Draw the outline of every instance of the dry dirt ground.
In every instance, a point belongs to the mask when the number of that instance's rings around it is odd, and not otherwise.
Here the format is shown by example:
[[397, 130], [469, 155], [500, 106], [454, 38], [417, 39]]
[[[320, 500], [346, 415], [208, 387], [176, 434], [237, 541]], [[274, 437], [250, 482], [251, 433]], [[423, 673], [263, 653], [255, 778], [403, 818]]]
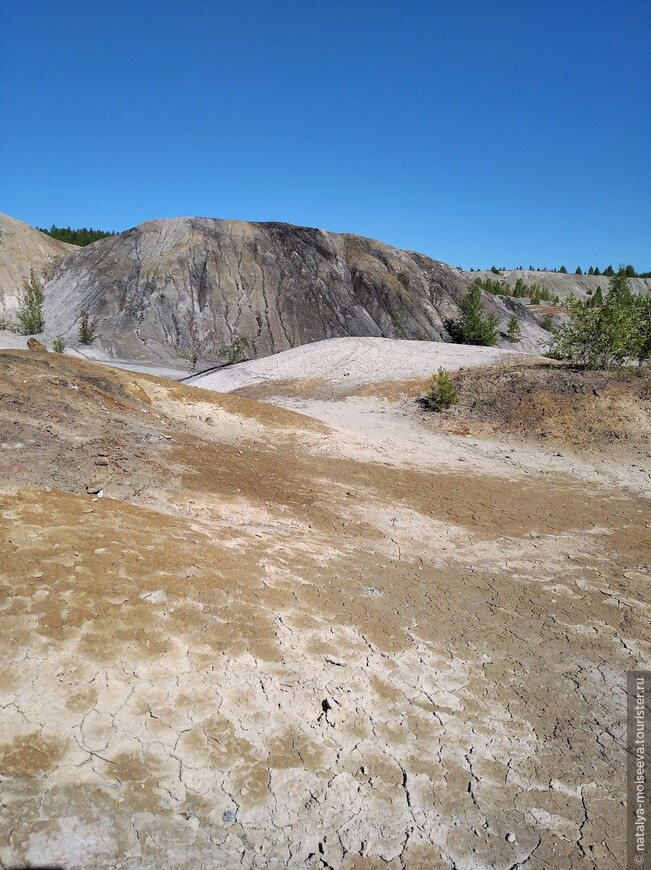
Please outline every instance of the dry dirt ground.
[[[293, 380], [249, 388], [267, 401], [209, 392], [57, 355], [7, 351], [0, 353], [0, 651], [0, 858], [6, 867], [293, 868], [619, 868], [624, 865], [625, 671], [650, 665], [651, 548], [648, 451], [635, 433], [649, 426], [649, 398], [640, 382], [594, 386], [586, 376], [542, 368], [459, 373], [462, 402], [450, 415], [426, 415], [414, 401], [419, 384], [375, 384], [329, 395], [325, 384]], [[600, 402], [619, 408], [618, 437], [605, 431]], [[495, 382], [493, 410], [472, 398]], [[574, 418], [598, 432], [565, 437]], [[568, 422], [550, 424], [559, 401]], [[521, 391], [527, 414], [509, 397]], [[562, 376], [586, 386], [563, 388]]]

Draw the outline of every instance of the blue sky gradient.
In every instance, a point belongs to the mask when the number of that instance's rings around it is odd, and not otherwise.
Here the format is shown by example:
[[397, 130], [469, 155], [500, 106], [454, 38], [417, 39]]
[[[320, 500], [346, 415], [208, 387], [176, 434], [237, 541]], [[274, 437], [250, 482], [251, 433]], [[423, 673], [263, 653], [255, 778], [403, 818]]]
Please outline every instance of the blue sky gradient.
[[651, 270], [651, 4], [646, 0], [499, 0], [456, 0], [423, 2], [284, 0], [155, 0], [0, 0], [0, 210], [34, 225], [86, 226], [122, 230], [148, 219], [186, 215], [284, 221], [371, 236], [463, 267], [593, 265], [632, 263], [640, 270]]

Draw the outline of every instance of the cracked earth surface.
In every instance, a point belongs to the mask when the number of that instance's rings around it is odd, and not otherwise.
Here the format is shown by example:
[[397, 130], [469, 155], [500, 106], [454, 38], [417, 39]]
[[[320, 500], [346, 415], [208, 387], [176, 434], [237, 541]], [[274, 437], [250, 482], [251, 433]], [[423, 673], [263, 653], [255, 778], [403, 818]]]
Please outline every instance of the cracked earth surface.
[[347, 401], [318, 406], [320, 421], [242, 397], [216, 395], [74, 360], [7, 352], [2, 357], [0, 563], [0, 858], [6, 866], [325, 868], [619, 868], [624, 864], [625, 671], [649, 665], [651, 525], [648, 499], [614, 477], [593, 477], [585, 465], [539, 468], [534, 449], [479, 439], [480, 453], [454, 436], [437, 434], [398, 407]]

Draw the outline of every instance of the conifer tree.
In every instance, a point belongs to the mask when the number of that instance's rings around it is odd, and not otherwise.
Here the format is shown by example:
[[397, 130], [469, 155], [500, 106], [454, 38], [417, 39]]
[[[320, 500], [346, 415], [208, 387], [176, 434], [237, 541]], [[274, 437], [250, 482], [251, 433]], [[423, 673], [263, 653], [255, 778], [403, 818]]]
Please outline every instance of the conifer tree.
[[512, 314], [509, 320], [507, 328], [507, 339], [511, 342], [518, 342], [523, 338], [519, 321], [516, 315]]

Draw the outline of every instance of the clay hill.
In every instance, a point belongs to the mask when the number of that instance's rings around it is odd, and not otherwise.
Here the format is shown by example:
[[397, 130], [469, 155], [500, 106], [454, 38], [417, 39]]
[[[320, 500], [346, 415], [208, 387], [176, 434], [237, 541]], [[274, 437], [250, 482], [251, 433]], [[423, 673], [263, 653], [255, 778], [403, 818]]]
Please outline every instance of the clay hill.
[[79, 249], [75, 246], [61, 242], [22, 222], [0, 213], [0, 314], [15, 309], [18, 305], [18, 296], [25, 279], [29, 278], [32, 268], [40, 280], [46, 282], [51, 278], [62, 259], [68, 254]]
[[[178, 355], [198, 354], [203, 366], [222, 363], [218, 351], [240, 336], [250, 341], [250, 356], [259, 357], [329, 337], [368, 336], [440, 341], [448, 338], [443, 322], [458, 315], [458, 304], [470, 282], [457, 270], [417, 253], [396, 249], [371, 239], [278, 223], [252, 223], [202, 218], [181, 218], [153, 221], [67, 254], [46, 286], [46, 334], [64, 336], [69, 347], [75, 342], [81, 310], [86, 310], [98, 326], [94, 346], [116, 358], [183, 365]], [[536, 350], [548, 336], [522, 302], [486, 297], [486, 306], [499, 315], [504, 331], [512, 311], [517, 311], [524, 332], [519, 350]], [[41, 233], [19, 224], [22, 234], [32, 233], [21, 254], [25, 273], [33, 249], [49, 242]]]

